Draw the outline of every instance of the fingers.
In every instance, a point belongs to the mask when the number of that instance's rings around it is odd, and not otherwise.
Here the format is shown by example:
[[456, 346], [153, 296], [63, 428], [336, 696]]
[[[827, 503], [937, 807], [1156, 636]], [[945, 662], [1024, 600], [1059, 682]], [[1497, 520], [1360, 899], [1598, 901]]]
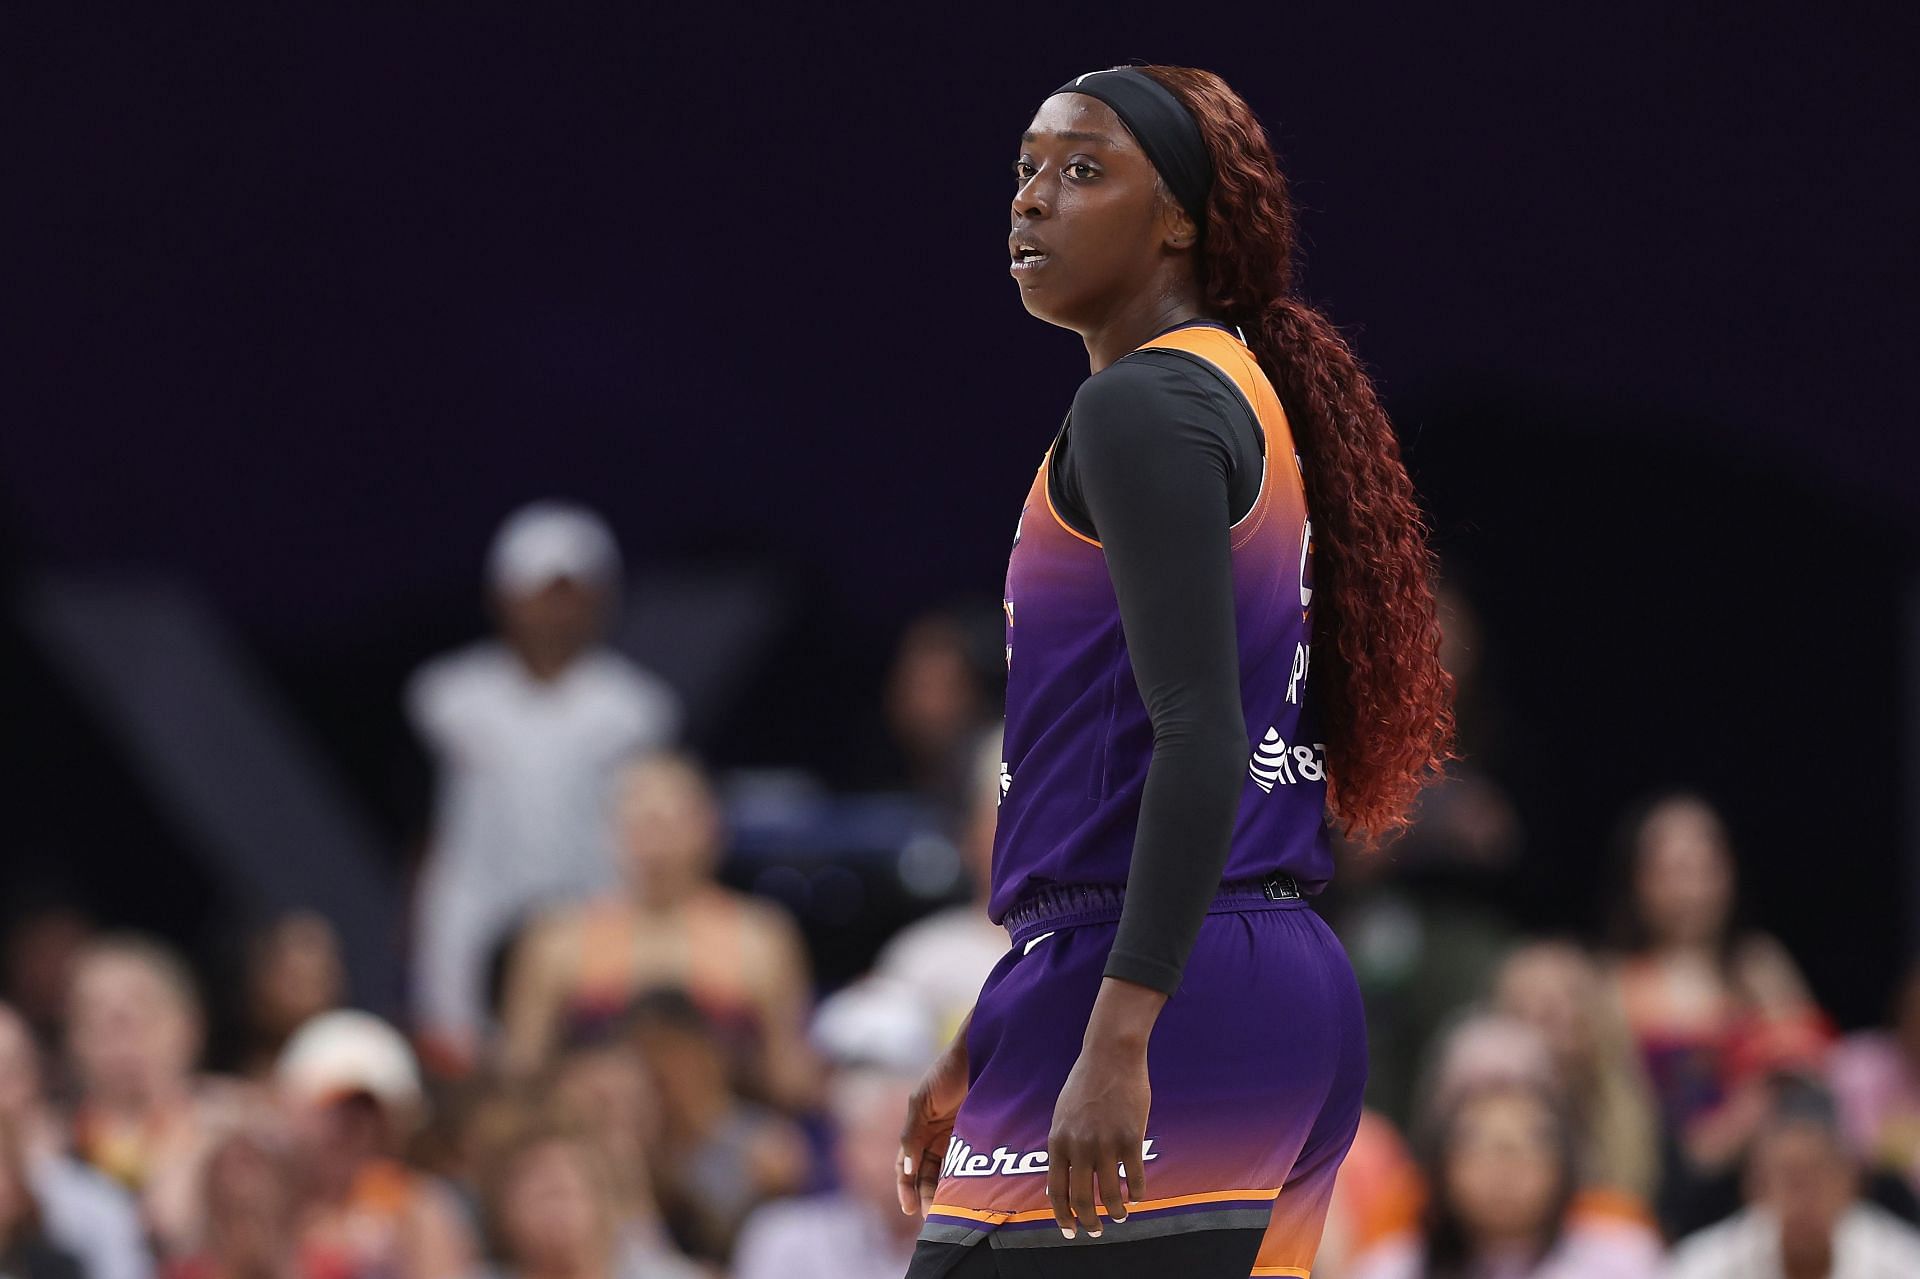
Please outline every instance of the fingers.
[[918, 1174], [918, 1197], [921, 1216], [925, 1217], [932, 1208], [939, 1179], [940, 1160], [929, 1153], [923, 1159]]
[[1127, 1198], [1122, 1189], [1119, 1160], [1115, 1157], [1101, 1158], [1095, 1168], [1097, 1190], [1110, 1218], [1116, 1223], [1124, 1221], [1127, 1215]]
[[1064, 1148], [1050, 1140], [1047, 1179], [1047, 1196], [1056, 1223], [1065, 1238], [1071, 1239], [1076, 1236], [1076, 1227], [1068, 1203], [1068, 1173], [1069, 1159]]
[[1074, 1238], [1083, 1230], [1089, 1238], [1100, 1238], [1103, 1228], [1098, 1205], [1104, 1201], [1108, 1214], [1117, 1221], [1126, 1219], [1127, 1208], [1118, 1173], [1119, 1163], [1117, 1156], [1080, 1157], [1074, 1154], [1074, 1146], [1064, 1142], [1050, 1142], [1047, 1187], [1047, 1195], [1056, 1223], [1066, 1238]]
[[1128, 1202], [1136, 1204], [1148, 1198], [1144, 1165], [1146, 1158], [1145, 1143], [1143, 1139], [1130, 1145], [1132, 1152], [1127, 1157], [1124, 1166], [1124, 1173], [1126, 1181], [1126, 1197]]
[[1079, 1161], [1068, 1169], [1069, 1198], [1074, 1218], [1089, 1237], [1098, 1238], [1102, 1232], [1094, 1195], [1094, 1161]]
[[897, 1169], [897, 1198], [903, 1214], [912, 1215], [919, 1206], [918, 1181], [918, 1162], [903, 1142], [899, 1150]]
[[916, 1089], [908, 1104], [899, 1139], [899, 1150], [896, 1160], [898, 1198], [903, 1214], [911, 1215], [918, 1205], [917, 1175], [926, 1143], [927, 1132], [922, 1113], [920, 1089]]

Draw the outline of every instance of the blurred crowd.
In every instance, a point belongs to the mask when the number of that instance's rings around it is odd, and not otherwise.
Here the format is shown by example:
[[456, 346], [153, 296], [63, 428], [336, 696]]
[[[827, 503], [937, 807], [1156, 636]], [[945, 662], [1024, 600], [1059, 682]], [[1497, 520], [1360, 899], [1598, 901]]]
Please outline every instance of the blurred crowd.
[[[398, 1025], [354, 1008], [338, 937], [324, 916], [298, 911], [265, 923], [212, 993], [174, 948], [59, 907], [19, 915], [7, 930], [0, 1024], [0, 1275], [25, 1279], [395, 1279], [898, 1278], [919, 1226], [896, 1207], [893, 1158], [907, 1095], [1008, 945], [983, 905], [1000, 779], [996, 696], [966, 622], [943, 614], [915, 622], [884, 679], [895, 786], [916, 792], [946, 823], [974, 894], [903, 926], [855, 982], [820, 990], [801, 927], [780, 903], [722, 882], [730, 837], [719, 781], [680, 745], [683, 713], [672, 688], [604, 643], [622, 579], [617, 545], [591, 511], [548, 502], [518, 511], [499, 531], [487, 567], [498, 633], [424, 665], [406, 689], [406, 712], [436, 768], [435, 814], [412, 911], [409, 1015]], [[1424, 798], [1413, 830], [1381, 853], [1343, 851], [1343, 875], [1322, 906], [1346, 943], [1368, 998], [1373, 1057], [1367, 1114], [1340, 1181], [1315, 1275], [1322, 1279], [1917, 1279], [1920, 1261], [1920, 968], [1906, 976], [1883, 1029], [1840, 1036], [1784, 946], [1740, 909], [1740, 853], [1708, 798], [1678, 790], [1622, 805], [1610, 888], [1581, 937], [1537, 937], [1477, 888], [1527, 855], [1519, 809], [1475, 735], [1496, 731], [1476, 702], [1478, 640], [1470, 601], [1449, 590], [1443, 609], [1468, 758]], [[240, 1011], [217, 1047], [207, 998]]]

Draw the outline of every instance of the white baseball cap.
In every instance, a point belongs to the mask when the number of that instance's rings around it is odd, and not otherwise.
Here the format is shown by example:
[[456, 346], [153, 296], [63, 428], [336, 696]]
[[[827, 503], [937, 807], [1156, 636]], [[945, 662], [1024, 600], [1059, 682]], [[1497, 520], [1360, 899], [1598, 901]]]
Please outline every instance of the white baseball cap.
[[934, 1060], [941, 1048], [934, 1017], [912, 988], [893, 978], [871, 973], [827, 997], [817, 1009], [810, 1028], [811, 1040], [830, 1064], [840, 1067], [868, 1066], [916, 1075]]
[[405, 1114], [416, 1110], [424, 1094], [416, 1059], [405, 1038], [392, 1025], [369, 1013], [352, 1010], [336, 1010], [317, 1015], [302, 1024], [286, 1045], [277, 1064], [277, 1081], [289, 1096], [304, 1102], [325, 1102], [363, 1093], [371, 1096], [386, 1110]]
[[531, 595], [562, 578], [598, 586], [616, 585], [622, 566], [617, 543], [605, 522], [595, 512], [576, 504], [547, 500], [528, 504], [511, 513], [493, 538], [488, 557], [488, 579], [494, 591], [511, 596]]

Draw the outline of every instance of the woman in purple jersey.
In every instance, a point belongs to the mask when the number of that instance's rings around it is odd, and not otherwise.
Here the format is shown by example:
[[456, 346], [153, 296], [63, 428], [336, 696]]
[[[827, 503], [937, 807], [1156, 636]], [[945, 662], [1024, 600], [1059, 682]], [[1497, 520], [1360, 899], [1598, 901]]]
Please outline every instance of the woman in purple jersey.
[[1083, 74], [1046, 98], [1020, 141], [1009, 243], [1012, 273], [1030, 313], [1083, 335], [1092, 371], [1042, 460], [1019, 518], [1006, 580], [1008, 720], [989, 912], [1012, 936], [966, 1023], [918, 1088], [901, 1134], [900, 1206], [926, 1219], [909, 1276], [1308, 1276], [1336, 1171], [1358, 1120], [1366, 1056], [1358, 993], [1343, 950], [1308, 904], [1332, 874], [1328, 819], [1366, 845], [1404, 825], [1410, 801], [1452, 754], [1451, 682], [1440, 665], [1426, 529], [1389, 422], [1343, 339], [1292, 290], [1293, 224], [1285, 183], [1258, 119], [1216, 75], [1188, 68], [1130, 67]]

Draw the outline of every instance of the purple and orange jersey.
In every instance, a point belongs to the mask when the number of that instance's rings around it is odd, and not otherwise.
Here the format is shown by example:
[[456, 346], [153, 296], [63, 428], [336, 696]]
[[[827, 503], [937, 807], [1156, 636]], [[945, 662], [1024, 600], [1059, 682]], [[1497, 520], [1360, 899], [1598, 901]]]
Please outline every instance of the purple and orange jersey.
[[[1049, 449], [1036, 474], [1022, 511], [1009, 563], [1004, 602], [1008, 681], [1001, 802], [993, 852], [990, 916], [998, 923], [1024, 894], [1054, 884], [1125, 884], [1152, 745], [1152, 726], [1131, 669], [1117, 601], [1099, 543], [1072, 529], [1054, 510], [1047, 487]], [[1141, 347], [1182, 352], [1209, 376], [1225, 379], [1253, 412], [1265, 436], [1265, 472], [1256, 502], [1230, 531], [1243, 711], [1253, 747], [1223, 879], [1233, 880], [1286, 871], [1311, 895], [1329, 880], [1333, 863], [1324, 818], [1325, 754], [1307, 693], [1311, 650], [1312, 536], [1302, 479], [1285, 413], [1249, 349], [1228, 330], [1209, 326], [1174, 329]]]

